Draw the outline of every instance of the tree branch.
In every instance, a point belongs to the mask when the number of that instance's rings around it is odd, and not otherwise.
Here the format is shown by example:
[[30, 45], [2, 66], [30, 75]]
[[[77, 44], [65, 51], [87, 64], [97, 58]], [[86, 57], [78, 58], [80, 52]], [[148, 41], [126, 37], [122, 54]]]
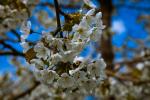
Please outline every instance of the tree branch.
[[[59, 32], [61, 29], [61, 25], [59, 13], [60, 13], [59, 10], [60, 12], [58, 2], [57, 0], [54, 0], [55, 11], [56, 13], [57, 25], [57, 29], [59, 29]], [[62, 33], [60, 32], [60, 35], [62, 37], [63, 37]], [[57, 33], [53, 34], [56, 35], [57, 35]]]
[[100, 40], [100, 49], [102, 56], [107, 64], [107, 69], [112, 69], [113, 71], [114, 66], [113, 68], [114, 54], [112, 43], [111, 41], [112, 39], [112, 34], [109, 30], [111, 29], [109, 29], [111, 26], [111, 18], [113, 10], [113, 5], [112, 0], [98, 0], [101, 6], [100, 9], [102, 11], [103, 15], [102, 19], [104, 23], [104, 25], [105, 25], [107, 26], [104, 31], [104, 35], [103, 33]]
[[1, 43], [4, 47], [9, 49], [11, 51], [0, 51], [0, 56], [7, 55], [19, 56], [23, 56], [25, 55], [14, 48], [10, 45], [6, 43], [4, 42], [6, 41], [0, 40], [0, 45]]
[[106, 74], [111, 77], [113, 77], [122, 82], [123, 81], [130, 81], [134, 83], [132, 84], [138, 85], [147, 84], [145, 83], [150, 83], [150, 80], [142, 80], [134, 78], [130, 76], [126, 76], [128, 75], [124, 76], [126, 75], [117, 74], [114, 72], [110, 70], [106, 70]]
[[14, 52], [19, 52], [17, 50], [10, 45], [4, 42], [5, 41], [0, 41], [1, 44], [5, 47], [13, 51]]
[[16, 100], [27, 95], [28, 94], [30, 94], [34, 89], [40, 85], [40, 82], [35, 81], [34, 85], [30, 88], [22, 93], [14, 97], [13, 100]]
[[0, 56], [12, 55], [13, 56], [20, 56], [24, 57], [24, 54], [19, 52], [11, 52], [5, 51], [7, 52], [0, 52]]
[[11, 31], [18, 39], [20, 42], [20, 36], [16, 30], [12, 29]]

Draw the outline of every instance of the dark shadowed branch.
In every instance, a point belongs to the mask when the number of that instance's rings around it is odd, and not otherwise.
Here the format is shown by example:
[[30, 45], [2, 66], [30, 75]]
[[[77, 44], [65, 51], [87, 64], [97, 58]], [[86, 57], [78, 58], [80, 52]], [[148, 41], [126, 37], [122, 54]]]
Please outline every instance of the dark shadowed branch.
[[2, 51], [4, 52], [0, 52], [0, 56], [20, 56], [24, 57], [24, 54], [19, 52], [14, 52]]
[[23, 56], [25, 55], [21, 52], [17, 50], [12, 46], [11, 45], [6, 43], [5, 41], [1, 40], [0, 39], [0, 44], [4, 47], [2, 48], [6, 48], [10, 50], [9, 51], [5, 51], [5, 50], [0, 51], [0, 55], [8, 55], [19, 56]]
[[[56, 13], [57, 25], [57, 29], [60, 31], [61, 31], [61, 26], [60, 17], [59, 12], [60, 14], [59, 10], [60, 12], [58, 2], [57, 0], [54, 0], [55, 11]], [[61, 37], [63, 37], [62, 32], [60, 32], [60, 36]], [[56, 33], [53, 35], [56, 36], [58, 34]]]
[[100, 49], [102, 56], [107, 64], [107, 68], [109, 69], [113, 69], [113, 65], [114, 55], [113, 49], [111, 41], [112, 37], [112, 33], [108, 30], [111, 30], [109, 29], [111, 26], [111, 18], [113, 10], [113, 7], [112, 0], [98, 0], [100, 4], [101, 5], [100, 10], [103, 14], [102, 20], [103, 20], [105, 26], [106, 24], [106, 27], [103, 34], [102, 35], [100, 43]]

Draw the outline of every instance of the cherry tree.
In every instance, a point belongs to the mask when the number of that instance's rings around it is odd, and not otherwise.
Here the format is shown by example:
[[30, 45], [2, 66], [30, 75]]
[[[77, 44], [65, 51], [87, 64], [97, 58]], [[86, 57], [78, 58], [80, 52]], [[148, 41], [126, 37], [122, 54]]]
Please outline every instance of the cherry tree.
[[[91, 96], [98, 100], [110, 100], [114, 99], [119, 100], [121, 99], [128, 100], [148, 99], [150, 95], [149, 82], [150, 84], [150, 74], [149, 49], [141, 52], [144, 52], [139, 56], [137, 56], [131, 60], [125, 59], [119, 62], [114, 62], [114, 52], [121, 49], [112, 46], [111, 40], [114, 33], [110, 30], [111, 24], [111, 18], [113, 10], [115, 10], [111, 0], [97, 0], [97, 5], [91, 0], [55, 0], [53, 2], [44, 2], [36, 0], [2, 0], [0, 3], [0, 36], [1, 34], [0, 41], [2, 48], [0, 46], [0, 55], [11, 55], [10, 61], [17, 67], [17, 72], [16, 70], [17, 77], [14, 82], [11, 78], [11, 74], [6, 74], [0, 77], [0, 99], [5, 100], [44, 100], [84, 100], [86, 97]], [[41, 31], [37, 31], [39, 27], [33, 28], [34, 22], [29, 19], [35, 16], [42, 25], [50, 30], [48, 31], [44, 29]], [[36, 6], [41, 7], [48, 7], [54, 15], [54, 17], [50, 17], [45, 10], [32, 14]], [[94, 48], [93, 52], [87, 57], [83, 57], [79, 54], [89, 45]], [[34, 34], [40, 34], [40, 38], [37, 41], [29, 40], [30, 36]], [[13, 46], [8, 42], [20, 44], [23, 49], [23, 53]], [[18, 57], [24, 57], [26, 62], [25, 66], [22, 64]], [[66, 13], [64, 9], [78, 9], [73, 12]], [[96, 52], [98, 56], [94, 58], [90, 55], [94, 52]], [[125, 67], [127, 72], [120, 72], [120, 69]], [[8, 35], [7, 31], [14, 35], [15, 39]], [[118, 4], [116, 8], [124, 5]], [[132, 8], [132, 6], [127, 6]], [[121, 48], [122, 52], [123, 48]]]

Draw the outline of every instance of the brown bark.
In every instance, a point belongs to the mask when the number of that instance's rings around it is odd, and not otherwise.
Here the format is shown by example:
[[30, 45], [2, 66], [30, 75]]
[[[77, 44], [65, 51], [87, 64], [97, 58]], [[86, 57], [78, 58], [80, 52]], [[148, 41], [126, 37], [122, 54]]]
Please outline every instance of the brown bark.
[[100, 5], [100, 9], [103, 15], [103, 18], [102, 19], [104, 23], [105, 26], [106, 24], [106, 27], [102, 36], [100, 40], [101, 40], [100, 43], [101, 46], [100, 49], [102, 56], [107, 64], [107, 68], [110, 69], [112, 69], [114, 56], [113, 52], [113, 48], [111, 42], [112, 35], [109, 28], [111, 27], [111, 18], [113, 10], [112, 0], [99, 0]]

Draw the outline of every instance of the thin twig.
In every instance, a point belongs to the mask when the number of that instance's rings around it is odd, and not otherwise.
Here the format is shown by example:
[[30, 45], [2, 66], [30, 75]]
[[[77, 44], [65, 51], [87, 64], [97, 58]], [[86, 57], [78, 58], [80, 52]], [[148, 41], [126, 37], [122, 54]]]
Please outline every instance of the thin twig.
[[[54, 0], [54, 4], [56, 13], [57, 25], [57, 29], [61, 30], [61, 26], [60, 17], [59, 12], [60, 14], [59, 10], [60, 12], [58, 2], [57, 0]], [[62, 32], [60, 32], [60, 36], [63, 37]]]
[[58, 27], [54, 32], [54, 38], [57, 34], [61, 29], [61, 27]]

